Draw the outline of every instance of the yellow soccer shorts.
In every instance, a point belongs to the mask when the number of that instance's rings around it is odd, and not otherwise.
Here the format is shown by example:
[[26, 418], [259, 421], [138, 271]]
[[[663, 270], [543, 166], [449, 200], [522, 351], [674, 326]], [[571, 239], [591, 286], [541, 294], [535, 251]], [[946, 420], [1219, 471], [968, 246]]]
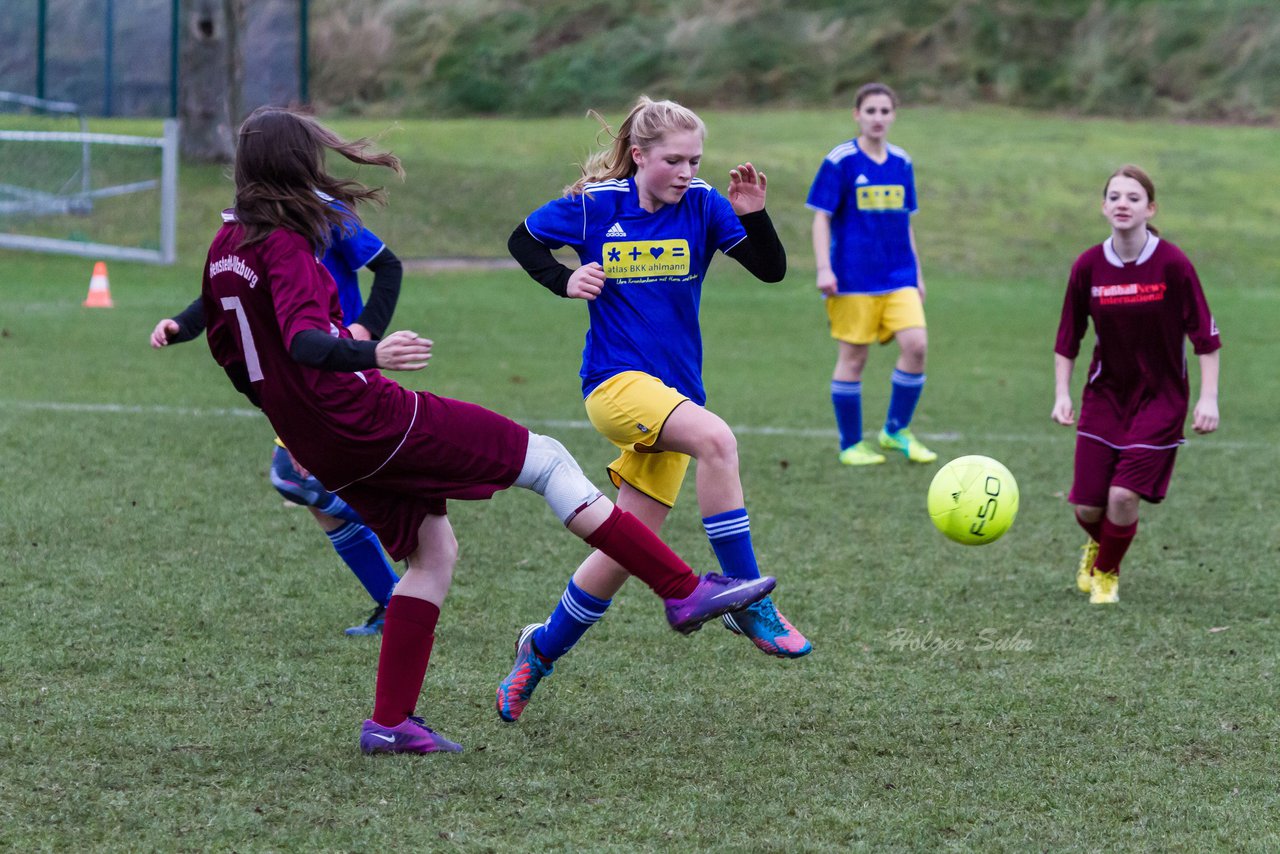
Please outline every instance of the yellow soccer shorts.
[[854, 345], [866, 345], [875, 342], [888, 343], [899, 330], [926, 326], [923, 308], [917, 288], [909, 287], [878, 295], [850, 294], [838, 294], [825, 299], [832, 338]]
[[674, 506], [691, 458], [681, 453], [651, 450], [671, 412], [689, 398], [649, 374], [637, 371], [626, 371], [613, 376], [595, 388], [585, 401], [588, 418], [596, 429], [621, 450], [620, 456], [608, 466], [609, 476], [616, 488], [624, 481], [642, 493], [669, 507]]

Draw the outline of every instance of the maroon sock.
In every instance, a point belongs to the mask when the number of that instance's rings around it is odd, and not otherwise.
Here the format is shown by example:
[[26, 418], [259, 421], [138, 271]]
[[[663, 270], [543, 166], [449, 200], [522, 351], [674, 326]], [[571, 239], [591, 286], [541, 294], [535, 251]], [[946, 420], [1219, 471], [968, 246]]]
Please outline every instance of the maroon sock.
[[692, 593], [698, 582], [698, 576], [660, 539], [632, 514], [620, 510], [615, 506], [610, 516], [594, 531], [584, 538], [588, 545], [598, 549], [653, 589], [661, 598], [685, 598]]
[[1075, 515], [1076, 520], [1080, 527], [1084, 529], [1090, 538], [1095, 542], [1100, 542], [1102, 535], [1102, 519], [1092, 522], [1087, 522], [1081, 517], [1077, 511]]
[[1104, 518], [1101, 525], [1100, 545], [1095, 564], [1096, 571], [1118, 575], [1120, 571], [1120, 565], [1136, 533], [1138, 522], [1123, 526], [1114, 524], [1110, 519]]
[[403, 595], [393, 595], [386, 609], [376, 682], [373, 720], [382, 726], [393, 727], [398, 725], [414, 712], [422, 687], [434, 639], [434, 631], [440, 612], [438, 605], [426, 600]]

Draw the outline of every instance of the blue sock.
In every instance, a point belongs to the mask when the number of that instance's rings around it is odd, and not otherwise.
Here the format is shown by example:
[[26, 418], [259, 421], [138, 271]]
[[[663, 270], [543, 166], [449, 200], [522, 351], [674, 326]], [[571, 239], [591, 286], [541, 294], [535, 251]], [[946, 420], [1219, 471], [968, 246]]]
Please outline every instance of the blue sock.
[[571, 649], [589, 628], [603, 616], [612, 601], [600, 599], [584, 591], [571, 579], [558, 604], [544, 625], [535, 632], [532, 639], [537, 652], [547, 660], [554, 661]]
[[368, 527], [360, 523], [349, 522], [334, 530], [326, 532], [335, 550], [359, 580], [376, 604], [384, 605], [389, 601], [393, 589], [399, 579], [384, 555], [378, 539]]
[[749, 519], [745, 508], [739, 508], [704, 518], [702, 523], [725, 576], [737, 578], [759, 578], [760, 574], [751, 540]]
[[909, 426], [923, 389], [926, 377], [924, 373], [915, 374], [895, 369], [892, 375], [892, 392], [885, 425], [885, 431], [892, 434]]
[[357, 512], [335, 494], [326, 492], [318, 496], [318, 501], [313, 506], [319, 511], [333, 517], [363, 525], [363, 521]]
[[845, 450], [861, 441], [863, 432], [862, 411], [861, 382], [831, 381], [831, 395], [836, 421], [840, 436], [840, 449]]

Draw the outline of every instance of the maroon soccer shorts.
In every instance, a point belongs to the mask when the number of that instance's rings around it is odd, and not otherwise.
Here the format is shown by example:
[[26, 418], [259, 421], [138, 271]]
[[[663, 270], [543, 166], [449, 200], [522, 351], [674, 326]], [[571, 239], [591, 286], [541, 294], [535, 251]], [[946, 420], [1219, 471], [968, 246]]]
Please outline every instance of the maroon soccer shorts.
[[1164, 499], [1173, 470], [1177, 449], [1124, 448], [1119, 450], [1095, 439], [1077, 435], [1073, 483], [1068, 501], [1075, 505], [1105, 508], [1108, 504], [1109, 487], [1116, 486], [1129, 489], [1150, 503], [1159, 503]]
[[372, 474], [340, 490], [338, 494], [352, 506], [375, 533], [390, 556], [396, 561], [408, 557], [418, 547], [418, 529], [426, 516], [446, 514], [446, 499], [483, 500], [511, 486], [522, 470], [526, 456], [529, 432], [525, 427], [484, 407], [419, 391], [418, 413], [402, 445], [385, 465]]

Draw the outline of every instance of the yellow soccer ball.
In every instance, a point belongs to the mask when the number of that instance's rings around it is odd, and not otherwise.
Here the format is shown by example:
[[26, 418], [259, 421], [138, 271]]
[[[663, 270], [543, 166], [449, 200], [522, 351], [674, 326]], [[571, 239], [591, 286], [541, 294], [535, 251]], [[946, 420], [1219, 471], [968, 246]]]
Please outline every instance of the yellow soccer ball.
[[927, 499], [928, 512], [935, 526], [948, 538], [966, 545], [981, 545], [993, 542], [1007, 532], [1016, 517], [1019, 505], [1019, 490], [1015, 479], [1003, 464], [987, 456], [969, 455], [954, 459], [940, 468], [930, 484]]

